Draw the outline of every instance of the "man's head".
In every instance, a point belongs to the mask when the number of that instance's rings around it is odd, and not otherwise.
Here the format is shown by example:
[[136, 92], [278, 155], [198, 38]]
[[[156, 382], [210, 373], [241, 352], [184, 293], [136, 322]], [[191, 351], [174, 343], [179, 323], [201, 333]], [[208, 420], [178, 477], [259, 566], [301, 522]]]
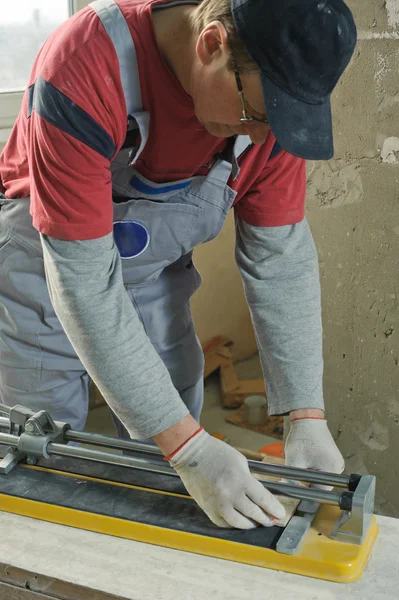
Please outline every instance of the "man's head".
[[269, 128], [268, 124], [255, 122], [241, 123], [243, 109], [235, 74], [236, 68], [242, 89], [247, 115], [264, 122], [266, 117], [258, 66], [249, 55], [242, 40], [239, 36], [233, 18], [231, 0], [203, 0], [190, 16], [192, 26], [196, 37], [196, 54], [199, 59], [193, 69], [190, 91], [194, 101], [197, 116], [211, 134], [222, 137], [228, 137], [234, 135], [250, 135], [254, 143], [263, 143], [266, 139]]
[[254, 143], [264, 143], [270, 127], [280, 145], [293, 154], [310, 159], [329, 159], [333, 154], [330, 95], [350, 59], [356, 43], [356, 30], [351, 13], [343, 0], [203, 0], [189, 17], [196, 37], [196, 62], [192, 71], [191, 92], [199, 119], [212, 134], [222, 136], [237, 134], [249, 134]]

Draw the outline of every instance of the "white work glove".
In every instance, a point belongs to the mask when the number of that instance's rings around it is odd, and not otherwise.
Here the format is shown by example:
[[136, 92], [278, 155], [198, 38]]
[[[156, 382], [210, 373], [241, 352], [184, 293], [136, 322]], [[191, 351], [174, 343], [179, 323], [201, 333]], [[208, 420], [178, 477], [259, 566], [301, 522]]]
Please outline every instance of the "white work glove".
[[[289, 432], [285, 442], [285, 457], [286, 465], [340, 474], [344, 471], [345, 465], [344, 460], [329, 430], [325, 419], [304, 419], [295, 420], [289, 424]], [[312, 487], [327, 490], [331, 490], [333, 487], [312, 484]]]
[[251, 475], [246, 457], [227, 444], [211, 436], [202, 429], [179, 449], [169, 460], [170, 464], [178, 473], [190, 495], [204, 511], [213, 523], [220, 527], [233, 527], [241, 529], [249, 529], [254, 527], [258, 524], [269, 527], [275, 524], [276, 519], [284, 518], [285, 510], [281, 503], [257, 480]]

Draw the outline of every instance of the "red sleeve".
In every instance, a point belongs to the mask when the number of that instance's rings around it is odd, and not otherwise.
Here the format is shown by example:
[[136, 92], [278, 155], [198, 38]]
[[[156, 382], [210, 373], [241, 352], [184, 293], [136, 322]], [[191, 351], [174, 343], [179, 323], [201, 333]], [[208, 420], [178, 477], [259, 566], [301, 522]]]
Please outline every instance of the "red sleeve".
[[34, 227], [43, 234], [66, 240], [90, 239], [104, 236], [112, 231], [112, 199], [109, 161], [90, 148], [33, 113], [31, 126], [33, 138], [30, 149], [30, 170], [31, 212]]
[[235, 210], [238, 217], [251, 225], [272, 227], [292, 224], [302, 221], [305, 215], [306, 175], [306, 161], [290, 154], [283, 150], [266, 162], [266, 165], [253, 183], [235, 205]]
[[[120, 80], [118, 61], [113, 47], [97, 18], [88, 14], [88, 27], [71, 28], [63, 31], [51, 39], [51, 44], [45, 45], [38, 58], [34, 75], [31, 81], [31, 113], [28, 119], [28, 132], [27, 137], [31, 202], [31, 211], [34, 227], [44, 234], [67, 240], [98, 238], [112, 232], [112, 189], [110, 167], [111, 161], [124, 141], [127, 120], [125, 102]], [[73, 39], [78, 34], [87, 39]], [[85, 32], [91, 27], [90, 35]]]

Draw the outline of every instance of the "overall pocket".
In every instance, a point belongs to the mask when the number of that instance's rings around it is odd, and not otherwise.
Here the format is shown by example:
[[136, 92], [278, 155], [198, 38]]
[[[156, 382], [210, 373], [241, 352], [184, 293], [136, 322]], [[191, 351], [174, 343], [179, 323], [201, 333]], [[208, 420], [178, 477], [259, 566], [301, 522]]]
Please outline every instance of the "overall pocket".
[[114, 205], [114, 238], [122, 259], [123, 276], [125, 285], [144, 285], [156, 279], [163, 269], [191, 250], [191, 234], [202, 212], [202, 208], [196, 205], [169, 201], [159, 202], [142, 198], [132, 200]]

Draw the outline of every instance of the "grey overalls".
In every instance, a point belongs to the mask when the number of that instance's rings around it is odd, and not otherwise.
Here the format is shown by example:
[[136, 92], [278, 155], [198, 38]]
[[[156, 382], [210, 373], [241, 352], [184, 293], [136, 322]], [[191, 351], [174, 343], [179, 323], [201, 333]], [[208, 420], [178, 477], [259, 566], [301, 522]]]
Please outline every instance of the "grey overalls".
[[[115, 47], [118, 57], [130, 126], [139, 127], [141, 140], [140, 148], [124, 148], [111, 164], [114, 205], [114, 238], [122, 259], [124, 285], [152, 343], [169, 370], [172, 380], [181, 397], [195, 418], [199, 419], [203, 398], [203, 354], [195, 332], [189, 304], [190, 298], [202, 281], [192, 262], [192, 250], [197, 245], [212, 239], [219, 233], [236, 194], [227, 184], [229, 177], [238, 173], [237, 158], [250, 144], [250, 137], [238, 136], [230, 146], [230, 161], [218, 156], [208, 175], [165, 184], [156, 184], [142, 177], [134, 168], [134, 163], [144, 147], [148, 136], [150, 115], [142, 110], [139, 77], [134, 45], [127, 23], [114, 0], [98, 0], [91, 4], [101, 20]], [[48, 409], [55, 419], [68, 421], [74, 429], [84, 429], [88, 407], [88, 375], [68, 340], [52, 308], [45, 281], [40, 234], [32, 227], [28, 199], [10, 200], [3, 198], [0, 202], [0, 399], [7, 405], [21, 404], [36, 410]], [[119, 426], [119, 435], [127, 433]]]

